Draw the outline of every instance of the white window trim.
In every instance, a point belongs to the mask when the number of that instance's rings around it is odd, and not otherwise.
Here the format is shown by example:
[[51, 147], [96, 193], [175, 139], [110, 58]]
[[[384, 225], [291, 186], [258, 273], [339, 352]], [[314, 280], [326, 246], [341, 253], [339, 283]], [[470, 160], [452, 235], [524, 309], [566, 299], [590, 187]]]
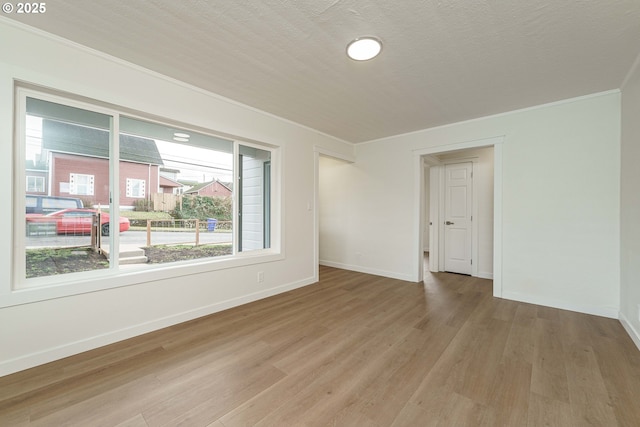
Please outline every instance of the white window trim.
[[[234, 242], [234, 253], [230, 256], [145, 266], [135, 270], [119, 270], [117, 252], [111, 252], [110, 267], [106, 269], [26, 279], [24, 275], [26, 268], [24, 253], [26, 229], [25, 221], [15, 221], [13, 238], [13, 266], [9, 283], [0, 285], [0, 308], [125, 286], [131, 286], [169, 278], [178, 277], [283, 260], [285, 256], [283, 247], [282, 214], [283, 192], [281, 177], [283, 170], [280, 162], [282, 146], [272, 144], [256, 144], [239, 139], [234, 141], [234, 159], [238, 157], [236, 146], [240, 144], [271, 151], [271, 248], [238, 253]], [[119, 200], [119, 187], [116, 177], [119, 177], [119, 137], [119, 116], [126, 109], [101, 103], [80, 101], [77, 96], [44, 92], [18, 84], [16, 88], [16, 132], [14, 165], [17, 176], [25, 176], [25, 144], [16, 141], [24, 141], [26, 126], [26, 98], [30, 97], [92, 111], [113, 117], [110, 158], [115, 159], [110, 165], [110, 184], [112, 200]], [[13, 202], [14, 218], [23, 218], [25, 210], [26, 179], [14, 179], [15, 195]], [[162, 119], [162, 123], [174, 125], [194, 132], [207, 133], [197, 127]], [[118, 227], [114, 220], [119, 216], [119, 206], [115, 202], [112, 212], [110, 228]], [[110, 233], [110, 247], [119, 247], [119, 233]], [[158, 121], [142, 114], [134, 115], [127, 111], [126, 116], [149, 121]], [[234, 216], [237, 211], [237, 201], [234, 196]], [[218, 136], [212, 131], [211, 136]]]
[[[88, 174], [75, 173], [71, 172], [69, 176], [69, 194], [83, 196], [91, 196], [95, 195], [95, 176]], [[88, 183], [77, 184], [76, 182], [80, 177], [87, 178]], [[80, 185], [87, 186], [87, 192], [78, 192], [78, 188]]]
[[[25, 193], [29, 191], [33, 192], [37, 192], [40, 193], [45, 192], [45, 178], [41, 176], [31, 175], [27, 175], [26, 177], [26, 181], [25, 186], [26, 184], [26, 189]], [[29, 187], [28, 183], [30, 178], [37, 182], [41, 182], [41, 188], [43, 189], [29, 190], [28, 187]], [[40, 188], [39, 184], [34, 186]]]
[[[126, 197], [130, 198], [134, 198], [143, 199], [146, 197], [146, 180], [142, 179], [130, 178], [126, 178], [126, 184], [125, 182], [126, 190]], [[140, 194], [133, 194], [131, 190], [134, 189], [133, 184], [137, 182], [142, 184], [138, 187], [141, 189]]]

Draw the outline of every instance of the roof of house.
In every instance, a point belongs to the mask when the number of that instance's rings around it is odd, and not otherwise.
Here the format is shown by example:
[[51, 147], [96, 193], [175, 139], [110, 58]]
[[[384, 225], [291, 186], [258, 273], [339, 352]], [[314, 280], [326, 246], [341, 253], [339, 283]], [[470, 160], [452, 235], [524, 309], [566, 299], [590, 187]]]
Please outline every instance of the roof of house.
[[33, 171], [39, 171], [44, 172], [48, 171], [46, 163], [40, 161], [36, 162], [32, 160], [26, 160], [25, 167], [26, 170]]
[[179, 188], [177, 187], [182, 187], [183, 185], [176, 181], [162, 175], [160, 175], [160, 184], [159, 182], [160, 187], [174, 187]]
[[197, 184], [190, 188], [189, 190], [185, 191], [185, 195], [186, 194], [196, 193], [205, 188], [211, 185], [216, 183], [216, 182], [227, 189], [227, 190], [231, 191], [231, 190], [228, 186], [221, 182], [216, 180]]
[[[105, 130], [83, 126], [52, 120], [43, 120], [42, 132], [43, 148], [52, 151], [103, 158], [109, 158], [109, 133]], [[154, 140], [135, 136], [120, 134], [120, 159], [122, 160], [146, 164], [163, 165], [163, 161]]]
[[168, 168], [164, 167], [160, 169], [160, 172], [163, 173], [176, 174], [180, 172], [180, 170], [178, 169]]
[[186, 193], [184, 194], [196, 193], [203, 189], [204, 188], [216, 182], [215, 180], [203, 183], [196, 184], [192, 187], [184, 192]]

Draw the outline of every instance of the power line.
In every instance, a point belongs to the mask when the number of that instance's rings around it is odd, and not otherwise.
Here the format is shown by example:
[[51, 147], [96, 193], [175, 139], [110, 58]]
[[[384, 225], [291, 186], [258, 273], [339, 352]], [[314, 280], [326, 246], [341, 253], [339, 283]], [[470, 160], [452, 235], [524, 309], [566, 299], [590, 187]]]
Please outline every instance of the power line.
[[233, 169], [227, 168], [208, 165], [190, 162], [178, 160], [171, 159], [169, 158], [163, 157], [163, 161], [187, 165], [190, 166], [202, 167], [208, 169], [213, 169], [221, 171], [232, 172], [233, 172]]

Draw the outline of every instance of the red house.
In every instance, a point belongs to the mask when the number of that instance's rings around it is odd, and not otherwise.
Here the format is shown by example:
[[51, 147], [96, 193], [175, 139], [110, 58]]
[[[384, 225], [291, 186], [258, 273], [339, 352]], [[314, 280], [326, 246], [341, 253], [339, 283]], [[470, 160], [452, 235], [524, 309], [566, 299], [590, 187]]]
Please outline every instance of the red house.
[[[76, 197], [82, 199], [86, 205], [108, 205], [110, 196], [109, 171], [109, 134], [105, 130], [70, 124], [53, 120], [43, 120], [42, 133], [43, 156], [46, 156], [48, 168], [47, 194], [54, 196]], [[160, 192], [160, 181], [159, 170], [163, 163], [155, 142], [150, 139], [120, 134], [120, 162], [119, 166], [120, 206], [134, 206], [138, 200], [150, 200], [151, 193]]]
[[167, 194], [181, 194], [181, 190], [183, 187], [183, 185], [177, 181], [167, 177], [161, 174], [160, 177], [160, 192]]
[[212, 181], [198, 184], [185, 191], [184, 194], [198, 195], [202, 196], [217, 197], [232, 196], [232, 190], [228, 186], [217, 180]]

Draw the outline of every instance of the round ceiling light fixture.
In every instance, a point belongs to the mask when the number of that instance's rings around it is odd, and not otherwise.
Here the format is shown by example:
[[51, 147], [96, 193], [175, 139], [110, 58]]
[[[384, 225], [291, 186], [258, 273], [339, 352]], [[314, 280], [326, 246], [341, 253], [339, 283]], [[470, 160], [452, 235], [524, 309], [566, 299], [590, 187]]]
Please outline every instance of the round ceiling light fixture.
[[377, 56], [381, 52], [382, 46], [382, 42], [378, 39], [374, 37], [358, 37], [347, 45], [347, 55], [352, 59], [358, 61], [364, 61], [369, 60]]
[[173, 136], [174, 134], [173, 140], [177, 141], [178, 142], [188, 142], [190, 137], [190, 135], [186, 133], [182, 132], [174, 132]]

